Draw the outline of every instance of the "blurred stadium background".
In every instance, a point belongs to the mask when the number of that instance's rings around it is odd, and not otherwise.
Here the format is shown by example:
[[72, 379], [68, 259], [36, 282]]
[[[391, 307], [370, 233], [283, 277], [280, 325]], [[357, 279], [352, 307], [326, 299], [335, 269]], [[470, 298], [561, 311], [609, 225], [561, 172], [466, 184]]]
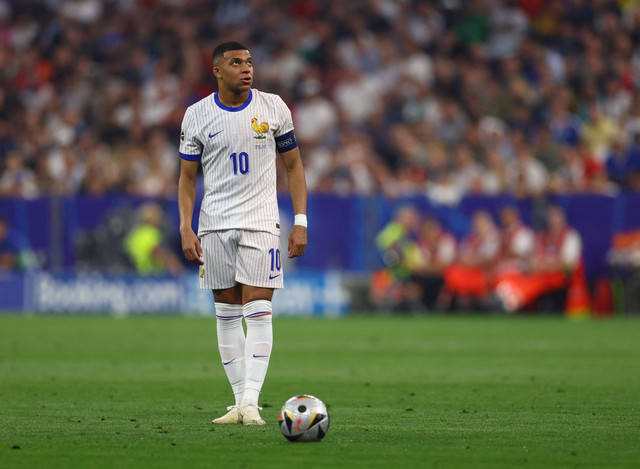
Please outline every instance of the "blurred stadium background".
[[[280, 94], [292, 109], [309, 184], [309, 249], [303, 257], [287, 265], [287, 288], [274, 299], [281, 314], [332, 315], [375, 309], [432, 310], [437, 306], [371, 297], [372, 274], [388, 272], [390, 281], [405, 285], [420, 272], [401, 273], [378, 236], [403, 206], [413, 206], [421, 217], [433, 217], [462, 244], [471, 231], [472, 215], [486, 209], [497, 226], [502, 207], [515, 207], [526, 225], [540, 232], [548, 206], [559, 205], [582, 240], [581, 257], [586, 283], [580, 298], [580, 314], [638, 313], [640, 309], [640, 3], [632, 0], [339, 1], [61, 0], [0, 0], [0, 219], [0, 311], [79, 312], [171, 312], [212, 313], [211, 294], [197, 290], [197, 273], [182, 261], [177, 226], [178, 141], [184, 108], [216, 90], [209, 57], [216, 43], [233, 38], [249, 46], [256, 64], [255, 87]], [[562, 298], [528, 304], [525, 311], [566, 311], [567, 285]], [[284, 228], [293, 222], [284, 179], [279, 179]], [[405, 241], [417, 243], [416, 235], [408, 232]]]

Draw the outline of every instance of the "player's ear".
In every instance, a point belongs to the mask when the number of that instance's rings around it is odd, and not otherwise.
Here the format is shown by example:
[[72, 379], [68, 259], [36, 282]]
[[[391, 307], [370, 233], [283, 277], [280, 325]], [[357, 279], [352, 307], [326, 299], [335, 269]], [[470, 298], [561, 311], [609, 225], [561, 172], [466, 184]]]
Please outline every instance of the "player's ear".
[[212, 71], [213, 69], [213, 73], [216, 78], [220, 78], [221, 77], [219, 67], [218, 67], [214, 65]]

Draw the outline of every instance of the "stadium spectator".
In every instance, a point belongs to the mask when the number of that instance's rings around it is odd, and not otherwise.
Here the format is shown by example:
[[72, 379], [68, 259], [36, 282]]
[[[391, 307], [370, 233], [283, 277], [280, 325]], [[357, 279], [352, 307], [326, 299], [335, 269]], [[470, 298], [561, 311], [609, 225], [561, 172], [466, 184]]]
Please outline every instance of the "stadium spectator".
[[606, 151], [619, 133], [620, 129], [615, 120], [607, 115], [603, 114], [598, 105], [592, 102], [588, 109], [588, 118], [582, 130], [582, 135], [594, 156], [600, 161], [604, 158]]
[[508, 186], [514, 195], [518, 197], [535, 196], [542, 195], [548, 186], [548, 174], [542, 163], [534, 158], [530, 147], [520, 144], [516, 152], [515, 158], [508, 162], [506, 167]]
[[6, 220], [0, 216], [0, 273], [11, 271], [28, 271], [37, 268], [37, 259], [26, 236], [11, 227]]
[[501, 233], [500, 254], [491, 270], [490, 279], [490, 286], [491, 292], [484, 305], [488, 309], [499, 309], [503, 307], [500, 297], [495, 292], [496, 286], [506, 279], [519, 278], [530, 271], [531, 264], [535, 249], [535, 232], [521, 221], [518, 209], [514, 205], [508, 204], [501, 208], [499, 215], [501, 227]]
[[301, 88], [303, 97], [294, 110], [298, 124], [296, 125], [297, 137], [300, 142], [306, 144], [317, 144], [331, 137], [331, 133], [335, 132], [338, 119], [337, 112], [333, 103], [322, 95], [322, 84], [317, 78], [309, 78], [302, 83]]
[[584, 183], [584, 163], [580, 160], [578, 152], [574, 146], [564, 144], [560, 146], [559, 153], [560, 164], [555, 171], [551, 174], [549, 188], [552, 192], [559, 193], [570, 193], [582, 190]]
[[627, 145], [626, 140], [627, 138], [625, 134], [620, 134], [614, 141], [605, 161], [605, 167], [609, 180], [621, 187], [626, 189], [631, 188], [640, 189], [640, 185], [637, 184], [640, 179], [640, 147], [633, 145]]
[[417, 239], [415, 255], [409, 259], [412, 273], [410, 278], [420, 287], [421, 299], [423, 307], [430, 310], [437, 309], [437, 300], [444, 282], [444, 271], [455, 261], [457, 245], [455, 237], [449, 232], [443, 229], [437, 218], [427, 215], [424, 219]]
[[4, 170], [0, 178], [0, 195], [31, 199], [38, 196], [39, 192], [34, 171], [25, 165], [24, 160], [18, 152], [12, 152], [6, 157]]
[[469, 145], [461, 144], [456, 147], [455, 152], [455, 168], [453, 172], [453, 179], [460, 192], [465, 193], [480, 193], [484, 192], [483, 181], [485, 177], [485, 171], [483, 167], [476, 162], [472, 151]]
[[445, 270], [444, 277], [445, 285], [438, 301], [440, 309], [448, 309], [454, 300], [458, 308], [467, 309], [474, 306], [488, 298], [491, 292], [491, 273], [500, 253], [500, 233], [488, 212], [479, 209], [472, 215], [472, 230], [463, 240], [460, 246], [456, 262]]
[[568, 226], [565, 213], [559, 206], [551, 206], [547, 212], [545, 229], [536, 236], [534, 255], [531, 260], [531, 266], [528, 273], [514, 274], [507, 276], [499, 281], [496, 286], [496, 293], [501, 300], [505, 311], [517, 311], [530, 304], [544, 295], [554, 292], [566, 290], [572, 285], [583, 286], [585, 281], [584, 276], [584, 268], [582, 264], [582, 241], [578, 232]]
[[500, 254], [497, 265], [494, 270], [497, 275], [510, 271], [523, 272], [528, 270], [534, 250], [535, 244], [535, 235], [533, 230], [522, 222], [517, 208], [513, 205], [508, 204], [501, 208], [499, 216], [501, 227], [501, 237]]

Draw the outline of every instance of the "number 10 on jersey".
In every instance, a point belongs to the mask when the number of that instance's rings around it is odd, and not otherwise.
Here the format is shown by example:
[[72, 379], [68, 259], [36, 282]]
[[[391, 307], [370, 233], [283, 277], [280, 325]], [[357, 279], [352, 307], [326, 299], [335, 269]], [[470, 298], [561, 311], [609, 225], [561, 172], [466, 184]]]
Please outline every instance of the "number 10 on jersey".
[[238, 175], [238, 172], [243, 175], [247, 174], [249, 171], [249, 158], [246, 152], [235, 153], [235, 152], [230, 155], [230, 159], [231, 159], [233, 163], [233, 167], [234, 175]]

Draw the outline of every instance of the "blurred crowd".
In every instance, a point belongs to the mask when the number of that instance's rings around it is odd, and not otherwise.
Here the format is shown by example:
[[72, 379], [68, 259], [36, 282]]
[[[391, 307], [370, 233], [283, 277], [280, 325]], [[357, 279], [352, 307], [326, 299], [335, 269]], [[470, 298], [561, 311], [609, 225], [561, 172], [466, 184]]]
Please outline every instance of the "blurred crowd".
[[568, 224], [564, 210], [558, 206], [548, 206], [541, 229], [536, 231], [522, 221], [517, 206], [507, 203], [500, 210], [497, 222], [486, 210], [478, 210], [471, 216], [471, 229], [460, 241], [448, 231], [434, 215], [420, 213], [414, 206], [402, 206], [394, 217], [377, 236], [376, 240], [385, 268], [375, 273], [371, 279], [370, 297], [375, 307], [381, 310], [423, 311], [428, 310], [478, 310], [514, 312], [529, 308], [580, 314], [590, 307], [589, 291], [585, 276], [582, 240], [579, 233]]
[[337, 0], [0, 0], [0, 196], [36, 197], [42, 194], [99, 194], [123, 192], [152, 197], [175, 197], [178, 170], [177, 143], [185, 107], [215, 91], [211, 68], [211, 51], [221, 41], [235, 39], [249, 46], [256, 65], [255, 87], [280, 94], [292, 109], [311, 191], [344, 194], [384, 193], [389, 196], [424, 194], [437, 202], [454, 204], [466, 194], [511, 192], [518, 197], [550, 193], [585, 192], [611, 193], [621, 189], [640, 190], [640, 2], [633, 0], [357, 0], [348, 2]]

